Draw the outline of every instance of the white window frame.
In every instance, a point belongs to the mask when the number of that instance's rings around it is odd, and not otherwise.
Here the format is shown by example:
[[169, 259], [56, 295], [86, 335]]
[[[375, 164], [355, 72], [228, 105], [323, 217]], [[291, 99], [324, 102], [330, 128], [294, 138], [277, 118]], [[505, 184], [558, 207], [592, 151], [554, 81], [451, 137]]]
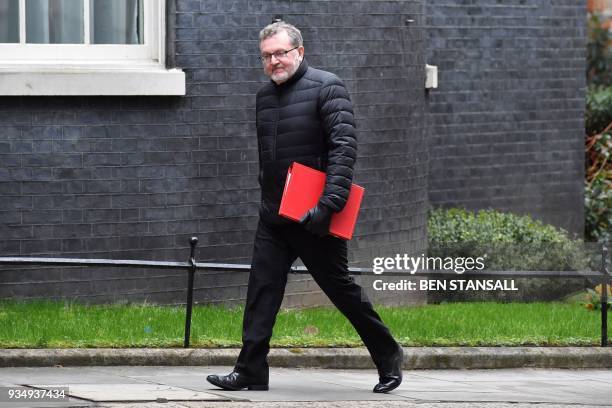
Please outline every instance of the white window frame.
[[[25, 0], [20, 0], [20, 43], [0, 43], [0, 95], [185, 95], [185, 76], [181, 69], [165, 69], [165, 43], [166, 29], [165, 12], [166, 0], [144, 0], [144, 44], [89, 44], [89, 18], [84, 18], [84, 44], [25, 44]], [[89, 0], [84, 0], [84, 17], [89, 15]]]

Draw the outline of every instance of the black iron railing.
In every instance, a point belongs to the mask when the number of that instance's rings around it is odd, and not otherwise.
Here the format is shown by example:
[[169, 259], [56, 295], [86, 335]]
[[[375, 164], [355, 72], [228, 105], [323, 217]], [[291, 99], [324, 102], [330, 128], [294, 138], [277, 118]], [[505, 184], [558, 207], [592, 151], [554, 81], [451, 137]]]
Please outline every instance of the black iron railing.
[[[245, 264], [197, 263], [195, 253], [198, 241], [197, 237], [191, 237], [190, 242], [190, 254], [188, 262], [94, 259], [66, 258], [5, 257], [0, 257], [0, 265], [74, 266], [83, 267], [141, 268], [170, 269], [186, 270], [188, 274], [185, 324], [184, 337], [184, 348], [188, 348], [190, 344], [191, 323], [195, 274], [199, 271], [207, 271], [246, 272], [250, 271], [251, 266]], [[611, 277], [607, 267], [608, 253], [607, 245], [603, 244], [601, 251], [601, 271], [493, 271], [477, 270], [467, 271], [461, 274], [462, 277], [493, 277], [532, 278], [587, 278], [602, 284], [601, 303], [601, 346], [606, 347], [608, 343], [607, 322], [607, 310], [608, 306], [607, 289]], [[427, 271], [419, 271], [417, 275], [411, 275], [411, 277], [456, 277], [457, 273], [453, 271], [431, 270]], [[353, 275], [374, 275], [373, 268], [349, 268], [349, 273]], [[385, 276], [407, 276], [406, 271], [385, 271]], [[291, 268], [291, 273], [308, 273], [307, 269], [302, 266], [295, 266]]]

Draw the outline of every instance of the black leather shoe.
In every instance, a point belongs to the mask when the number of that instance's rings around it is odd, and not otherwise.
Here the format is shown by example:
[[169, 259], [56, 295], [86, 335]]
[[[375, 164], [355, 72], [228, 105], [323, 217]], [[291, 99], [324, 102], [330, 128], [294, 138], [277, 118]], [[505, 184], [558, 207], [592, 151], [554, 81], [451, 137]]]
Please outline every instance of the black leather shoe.
[[385, 377], [380, 377], [379, 382], [374, 388], [373, 391], [375, 393], [386, 393], [395, 389], [401, 384], [402, 380], [402, 376], [383, 376]]
[[259, 391], [265, 391], [269, 390], [267, 382], [262, 382], [254, 381], [241, 374], [234, 371], [225, 376], [211, 375], [207, 376], [207, 381], [212, 384], [225, 390], [238, 391], [247, 388], [248, 390]]
[[374, 387], [373, 392], [376, 393], [386, 393], [396, 388], [401, 384], [402, 380], [403, 349], [398, 344], [398, 350], [390, 361], [388, 361], [386, 365], [388, 368], [384, 371], [379, 371], [379, 383]]

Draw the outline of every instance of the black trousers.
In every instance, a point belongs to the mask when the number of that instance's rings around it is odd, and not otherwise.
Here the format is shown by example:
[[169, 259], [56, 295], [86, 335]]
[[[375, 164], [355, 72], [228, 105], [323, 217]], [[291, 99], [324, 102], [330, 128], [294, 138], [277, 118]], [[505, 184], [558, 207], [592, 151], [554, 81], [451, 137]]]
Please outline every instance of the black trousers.
[[391, 369], [390, 365], [393, 357], [397, 356], [399, 346], [372, 306], [360, 287], [348, 273], [347, 246], [346, 241], [330, 236], [322, 238], [315, 236], [296, 223], [282, 226], [270, 225], [260, 220], [255, 237], [253, 256], [243, 320], [242, 348], [235, 367], [235, 371], [259, 381], [268, 381], [268, 369], [267, 356], [273, 328], [284, 294], [288, 273], [293, 262], [299, 257], [322, 290], [336, 307], [347, 317], [362, 339], [379, 371], [384, 373]]

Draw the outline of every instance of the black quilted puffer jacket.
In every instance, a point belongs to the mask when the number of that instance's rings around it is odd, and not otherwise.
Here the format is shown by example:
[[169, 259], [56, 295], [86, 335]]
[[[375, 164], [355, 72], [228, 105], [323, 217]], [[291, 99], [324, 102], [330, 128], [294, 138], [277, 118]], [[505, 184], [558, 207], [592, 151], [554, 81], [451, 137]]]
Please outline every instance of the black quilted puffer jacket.
[[340, 211], [346, 203], [352, 179], [357, 147], [355, 126], [352, 106], [347, 90], [339, 78], [331, 73], [311, 68], [304, 59], [295, 74], [285, 83], [278, 85], [271, 81], [257, 92], [256, 122], [259, 154], [259, 181], [262, 193], [260, 215], [263, 220], [273, 224], [286, 224], [291, 222], [277, 215], [288, 169], [293, 161], [327, 172], [325, 190], [318, 203], [335, 212]]

